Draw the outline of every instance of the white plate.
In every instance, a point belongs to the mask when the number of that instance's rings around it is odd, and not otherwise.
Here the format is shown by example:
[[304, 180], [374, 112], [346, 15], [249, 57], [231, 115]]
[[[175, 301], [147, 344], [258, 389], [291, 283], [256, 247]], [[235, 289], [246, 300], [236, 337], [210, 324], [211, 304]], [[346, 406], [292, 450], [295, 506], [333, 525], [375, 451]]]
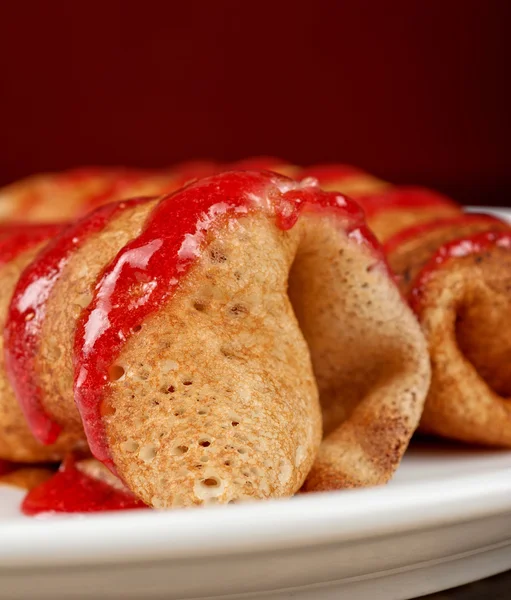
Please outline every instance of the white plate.
[[411, 598], [473, 581], [511, 568], [511, 452], [422, 443], [409, 450], [393, 482], [384, 488], [306, 495], [287, 500], [173, 512], [139, 511], [75, 517], [24, 518], [17, 510], [23, 493], [4, 486], [0, 487], [0, 598], [53, 600], [102, 599], [190, 599], [251, 598], [312, 600], [345, 598], [349, 600], [397, 600]]

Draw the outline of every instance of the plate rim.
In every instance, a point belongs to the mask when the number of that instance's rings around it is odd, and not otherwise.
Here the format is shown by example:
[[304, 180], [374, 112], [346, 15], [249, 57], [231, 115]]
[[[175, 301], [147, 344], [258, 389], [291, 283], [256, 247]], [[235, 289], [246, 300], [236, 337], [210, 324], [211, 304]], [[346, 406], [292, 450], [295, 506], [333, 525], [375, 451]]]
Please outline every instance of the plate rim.
[[287, 499], [281, 499], [230, 506], [206, 507], [199, 510], [181, 509], [173, 511], [130, 511], [81, 516], [71, 515], [21, 519], [0, 523], [0, 571], [6, 567], [51, 567], [104, 563], [153, 562], [157, 560], [194, 558], [245, 553], [256, 553], [350, 542], [471, 521], [511, 513], [511, 467], [451, 478], [435, 478], [425, 481], [402, 482], [375, 488], [306, 494]]

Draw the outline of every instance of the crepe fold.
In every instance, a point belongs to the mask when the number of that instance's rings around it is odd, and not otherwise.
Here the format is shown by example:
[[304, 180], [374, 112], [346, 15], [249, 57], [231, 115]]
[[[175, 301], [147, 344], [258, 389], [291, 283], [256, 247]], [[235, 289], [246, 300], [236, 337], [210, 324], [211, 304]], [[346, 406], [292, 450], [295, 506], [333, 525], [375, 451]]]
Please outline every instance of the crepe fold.
[[23, 222], [40, 223], [69, 221], [83, 216], [95, 208], [113, 201], [134, 197], [160, 195], [175, 191], [191, 181], [225, 171], [236, 170], [267, 170], [300, 180], [312, 177], [317, 179], [325, 190], [342, 192], [354, 197], [364, 194], [379, 192], [389, 187], [387, 183], [357, 168], [347, 165], [319, 165], [303, 168], [274, 157], [257, 157], [230, 163], [219, 163], [211, 161], [189, 161], [158, 170], [117, 167], [84, 167], [56, 173], [44, 173], [31, 176], [0, 189], [0, 222]]
[[[149, 196], [175, 190], [184, 184], [181, 173], [173, 170], [162, 171], [121, 168], [91, 167], [84, 167], [61, 172], [36, 174], [18, 181], [0, 189], [0, 222], [19, 222], [42, 223], [66, 222], [83, 216], [98, 206], [114, 201], [137, 196]], [[200, 170], [202, 165], [196, 164], [195, 169]]]
[[426, 432], [471, 443], [511, 447], [511, 339], [509, 328], [511, 305], [511, 233], [508, 224], [486, 215], [463, 215], [457, 218], [442, 220], [403, 231], [388, 242], [386, 246], [389, 263], [397, 274], [401, 289], [408, 298], [419, 319], [428, 343], [432, 367], [432, 381], [421, 422], [421, 429]]
[[[429, 363], [424, 339], [416, 319], [392, 279], [378, 244], [366, 228], [361, 210], [343, 195], [322, 192], [314, 181], [297, 182], [268, 172], [232, 172], [201, 180], [163, 199], [128, 201], [100, 209], [63, 231], [36, 255], [20, 255], [19, 279], [9, 307], [5, 336], [9, 378], [34, 432], [58, 454], [86, 445], [146, 504], [162, 508], [292, 495], [305, 484], [304, 490], [325, 490], [385, 483], [392, 476], [419, 421], [429, 381]], [[6, 415], [17, 400], [4, 375], [4, 392], [0, 399], [0, 410]], [[9, 437], [11, 452], [26, 439]], [[35, 448], [25, 460], [45, 460]], [[19, 412], [10, 429], [23, 423]]]
[[409, 186], [390, 186], [382, 190], [370, 191], [356, 197], [358, 203], [363, 207], [369, 226], [380, 241], [385, 242], [390, 238], [404, 229], [440, 219], [456, 217], [463, 213], [460, 206], [449, 198], [435, 191], [426, 188]]

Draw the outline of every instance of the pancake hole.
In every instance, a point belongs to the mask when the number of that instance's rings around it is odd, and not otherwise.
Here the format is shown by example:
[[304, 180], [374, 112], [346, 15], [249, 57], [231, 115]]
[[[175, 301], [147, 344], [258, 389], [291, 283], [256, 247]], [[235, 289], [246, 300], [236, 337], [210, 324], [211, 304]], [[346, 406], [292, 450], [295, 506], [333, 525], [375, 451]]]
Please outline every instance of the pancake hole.
[[231, 466], [231, 461], [227, 460], [225, 462], [224, 460], [224, 465], [227, 466]]
[[206, 310], [206, 304], [203, 302], [199, 301], [195, 301], [193, 304], [193, 308], [199, 312], [205, 312]]
[[121, 444], [121, 448], [123, 451], [130, 452], [136, 452], [139, 448], [139, 444], [135, 441], [133, 439], [129, 439], [127, 440]]
[[143, 325], [138, 324], [140, 325], [137, 325], [132, 328], [132, 332], [135, 333], [139, 332], [140, 330], [141, 332], [142, 326]]
[[183, 381], [183, 385], [187, 386], [191, 386], [193, 382], [190, 380], [185, 380], [187, 381]]
[[242, 304], [234, 304], [230, 309], [230, 313], [235, 316], [240, 316], [244, 315], [248, 313], [248, 311], [247, 307]]
[[185, 409], [179, 409], [174, 412], [174, 416], [178, 417], [183, 415], [185, 411], [183, 410]]
[[123, 367], [119, 365], [111, 365], [108, 370], [108, 376], [110, 381], [117, 381], [121, 379], [125, 375], [125, 371]]
[[237, 421], [232, 421], [231, 423], [232, 427], [237, 427], [239, 424], [239, 422]]
[[206, 409], [201, 409], [197, 411], [197, 414], [201, 416], [204, 416], [208, 414]]
[[218, 487], [220, 486], [220, 482], [218, 478], [216, 477], [208, 477], [201, 482], [204, 487], [213, 488]]
[[194, 307], [196, 311], [201, 312], [205, 312], [206, 308], [206, 303], [199, 300], [197, 300], [193, 303], [193, 307]]
[[203, 439], [199, 441], [199, 446], [204, 447], [208, 447], [212, 444], [211, 443], [210, 441], [206, 439]]
[[247, 448], [241, 447], [239, 448], [238, 449], [238, 453], [241, 454], [246, 454], [247, 452]]
[[175, 446], [172, 450], [172, 454], [175, 456], [181, 456], [187, 453], [189, 449], [188, 446], [184, 445], [177, 445], [179, 446]]
[[145, 462], [148, 463], [152, 462], [156, 455], [157, 451], [155, 446], [151, 444], [142, 447], [139, 453], [139, 458]]
[[175, 391], [175, 387], [172, 385], [165, 389], [164, 388], [164, 393], [174, 393]]

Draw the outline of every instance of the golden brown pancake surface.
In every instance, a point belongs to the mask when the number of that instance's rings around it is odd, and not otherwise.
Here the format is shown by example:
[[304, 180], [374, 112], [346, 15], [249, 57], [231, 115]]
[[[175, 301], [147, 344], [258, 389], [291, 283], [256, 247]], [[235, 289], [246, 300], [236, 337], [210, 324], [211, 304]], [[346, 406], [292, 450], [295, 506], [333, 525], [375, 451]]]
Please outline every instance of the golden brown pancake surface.
[[421, 422], [422, 431], [466, 442], [497, 446], [511, 446], [511, 383], [508, 366], [511, 359], [510, 333], [508, 325], [511, 306], [511, 263], [509, 225], [484, 216], [468, 215], [455, 221], [440, 222], [415, 237], [404, 232], [400, 244], [395, 244], [389, 255], [389, 261], [401, 276], [400, 285], [408, 295], [420, 321], [428, 342], [432, 365], [432, 381]]

